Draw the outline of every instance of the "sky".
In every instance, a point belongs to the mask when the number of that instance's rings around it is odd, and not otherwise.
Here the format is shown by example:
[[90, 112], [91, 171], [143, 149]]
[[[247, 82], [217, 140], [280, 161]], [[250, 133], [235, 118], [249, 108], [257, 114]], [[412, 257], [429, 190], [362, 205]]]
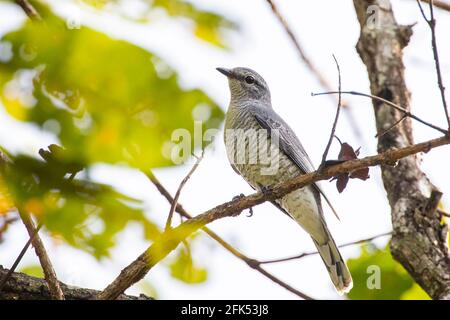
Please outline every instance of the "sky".
[[[230, 100], [226, 79], [214, 68], [243, 66], [252, 68], [263, 76], [271, 89], [273, 106], [295, 131], [315, 164], [319, 164], [333, 122], [336, 104], [329, 96], [312, 97], [310, 93], [324, 91], [312, 73], [304, 66], [288, 37], [264, 0], [191, 1], [200, 7], [220, 13], [239, 24], [240, 30], [226, 35], [231, 50], [224, 51], [196, 39], [183, 25], [162, 17], [147, 24], [139, 24], [107, 13], [99, 15], [91, 10], [81, 10], [70, 0], [50, 1], [57, 13], [67, 18], [106, 33], [114, 38], [127, 40], [164, 58], [180, 74], [180, 84], [187, 88], [200, 88], [209, 94], [225, 111]], [[352, 1], [306, 1], [285, 0], [276, 2], [308, 54], [331, 84], [337, 86], [337, 73], [332, 54], [339, 60], [342, 76], [342, 90], [369, 92], [368, 74], [355, 49], [360, 32]], [[145, 282], [155, 288], [162, 299], [296, 299], [294, 295], [273, 283], [224, 250], [207, 237], [195, 241], [194, 259], [209, 270], [208, 282], [197, 285], [187, 285], [171, 278], [167, 267], [170, 257], [150, 271]], [[222, 219], [209, 225], [212, 229], [248, 256], [261, 260], [283, 257], [314, 250], [313, 242], [301, 228], [270, 204], [254, 207], [254, 215], [248, 218], [244, 212], [239, 217]], [[330, 229], [338, 245], [391, 231], [390, 210], [381, 181], [379, 168], [371, 168], [369, 181], [352, 180], [342, 195], [337, 192], [334, 183], [323, 182], [322, 186], [340, 215], [340, 223], [326, 207], [325, 214]], [[414, 0], [392, 0], [398, 22], [405, 24], [417, 23], [410, 43], [404, 51], [406, 83], [412, 93], [412, 110], [417, 116], [442, 127], [446, 125], [437, 85], [429, 31]], [[137, 257], [147, 246], [137, 225], [130, 225], [120, 236], [111, 257], [98, 262], [88, 254], [55, 241], [43, 234], [44, 240], [60, 280], [69, 284], [97, 289], [102, 289], [118, 275], [121, 269]], [[230, 167], [220, 139], [215, 153], [207, 153], [199, 168], [183, 190], [179, 201], [193, 216], [231, 199], [241, 193], [249, 194], [254, 192]], [[163, 224], [170, 207], [143, 175], [136, 171], [98, 164], [92, 172], [92, 179], [111, 184], [120, 191], [143, 200], [150, 217]], [[316, 298], [338, 298], [318, 255], [300, 260], [270, 265], [266, 269], [294, 287]], [[36, 154], [39, 148], [57, 142], [56, 138], [31, 125], [10, 118], [0, 104], [0, 145], [16, 153]], [[361, 148], [361, 156], [376, 154], [375, 124], [370, 100], [361, 97], [345, 96], [364, 135], [356, 137], [345, 115], [341, 116], [336, 132], [340, 139]], [[449, 208], [450, 172], [447, 168], [450, 148], [446, 146], [433, 150], [422, 157], [422, 167], [434, 184], [444, 192], [443, 202]], [[450, 43], [446, 42], [445, 31], [450, 29], [450, 13], [436, 10], [438, 43], [444, 82], [450, 82]], [[10, 228], [1, 246], [0, 262], [9, 267], [27, 239], [24, 227], [17, 223]], [[27, 17], [13, 4], [0, 3], [0, 35], [19, 27]], [[180, 182], [190, 169], [189, 164], [174, 168], [154, 170], [157, 177], [174, 194]], [[414, 121], [414, 137], [417, 142], [437, 137], [437, 133]], [[358, 245], [340, 249], [345, 259], [359, 255]], [[29, 250], [21, 266], [38, 263], [33, 251]], [[142, 283], [127, 290], [130, 295], [142, 292]], [[338, 146], [334, 143], [329, 155], [337, 156]], [[374, 242], [382, 247], [388, 241], [385, 237]]]

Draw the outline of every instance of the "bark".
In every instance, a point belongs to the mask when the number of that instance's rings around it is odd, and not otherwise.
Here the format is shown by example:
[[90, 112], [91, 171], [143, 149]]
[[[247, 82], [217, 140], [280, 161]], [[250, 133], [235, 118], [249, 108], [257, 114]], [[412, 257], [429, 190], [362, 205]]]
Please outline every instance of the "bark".
[[[391, 209], [393, 234], [390, 246], [393, 257], [401, 263], [419, 285], [434, 299], [450, 299], [450, 259], [446, 240], [448, 229], [446, 225], [441, 223], [442, 217], [436, 210], [442, 194], [429, 180], [420, 168], [418, 155], [412, 155], [399, 161], [396, 167], [381, 165], [382, 177]], [[361, 29], [357, 50], [368, 71], [371, 92], [410, 110], [410, 94], [405, 83], [402, 49], [407, 45], [412, 32], [411, 26], [402, 26], [398, 25], [393, 14], [390, 2], [385, 0], [354, 0], [354, 4]], [[412, 132], [411, 119], [407, 118], [378, 139], [378, 152], [381, 153], [392, 148], [400, 148], [414, 144]], [[376, 124], [378, 132], [388, 129], [403, 117], [403, 113], [377, 101], [373, 101]]]
[[[45, 280], [27, 275], [22, 273], [13, 273], [11, 277], [8, 281], [3, 291], [0, 291], [0, 300], [48, 300], [52, 299], [52, 295], [51, 295]], [[87, 300], [96, 296], [100, 291], [89, 289], [69, 286], [59, 281], [59, 283], [67, 300]], [[117, 298], [120, 300], [149, 300], [150, 298], [142, 294], [139, 297], [126, 295], [121, 295]], [[4, 277], [8, 271], [0, 266], [0, 280]]]

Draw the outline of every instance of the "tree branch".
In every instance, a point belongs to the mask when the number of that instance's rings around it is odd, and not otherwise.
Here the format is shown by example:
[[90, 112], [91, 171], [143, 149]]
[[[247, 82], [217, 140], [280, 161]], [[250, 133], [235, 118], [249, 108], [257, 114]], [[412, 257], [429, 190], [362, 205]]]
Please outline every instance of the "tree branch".
[[335, 56], [333, 54], [333, 58], [336, 64], [337, 69], [338, 73], [338, 103], [335, 117], [332, 128], [330, 134], [329, 139], [323, 154], [321, 163], [319, 167], [320, 171], [325, 165], [328, 153], [332, 143], [333, 139], [334, 138], [341, 107], [341, 76], [340, 67], [337, 60]]
[[[436, 211], [441, 194], [421, 170], [417, 157], [409, 157], [401, 160], [396, 167], [381, 166], [383, 181], [391, 208], [393, 234], [390, 244], [392, 256], [401, 263], [419, 285], [434, 299], [450, 298], [450, 260], [445, 235], [446, 226], [441, 224], [441, 215]], [[370, 82], [370, 89], [373, 95], [384, 98], [383, 101], [373, 99], [373, 105], [378, 132], [391, 127], [408, 112], [410, 116], [410, 94], [405, 82], [402, 49], [407, 45], [412, 32], [411, 27], [397, 25], [390, 2], [385, 0], [354, 0], [354, 4], [360, 26], [360, 36], [357, 46], [358, 52], [367, 69]], [[387, 133], [378, 137], [378, 149], [380, 153], [414, 143], [412, 131], [411, 119], [407, 118]], [[369, 6], [378, 6], [377, 18], [381, 27], [375, 28], [367, 22], [369, 18], [367, 11]], [[400, 106], [406, 111], [396, 108], [385, 108], [388, 104], [385, 100]]]
[[450, 143], [450, 136], [443, 137], [398, 149], [389, 150], [377, 155], [361, 159], [344, 162], [340, 164], [324, 168], [319, 172], [317, 171], [299, 176], [279, 184], [263, 192], [258, 192], [251, 195], [222, 204], [203, 213], [181, 224], [177, 227], [166, 231], [146, 250], [134, 261], [124, 269], [121, 272], [118, 277], [97, 296], [97, 299], [114, 299], [132, 285], [143, 278], [153, 266], [163, 259], [172, 251], [187, 237], [207, 224], [219, 219], [236, 215], [244, 210], [262, 203], [266, 201], [271, 201], [280, 198], [296, 189], [298, 189], [317, 181], [328, 179], [337, 175], [372, 166], [383, 164], [390, 165], [395, 164], [398, 160], [417, 153], [429, 151], [430, 149]]
[[[340, 94], [346, 94], [367, 97], [376, 100], [403, 113], [405, 115], [427, 126], [444, 134], [449, 134], [449, 131], [432, 124], [424, 120], [413, 114], [407, 109], [393, 102], [379, 96], [371, 94], [367, 94], [355, 91], [341, 91]], [[310, 95], [314, 96], [334, 94], [339, 94], [339, 91], [327, 91], [329, 92], [313, 93]]]
[[23, 10], [31, 20], [37, 21], [41, 21], [42, 19], [40, 15], [34, 7], [30, 4], [28, 0], [15, 0], [16, 4], [18, 4]]
[[[433, 2], [435, 7], [436, 7], [443, 10], [448, 11], [450, 12], [450, 4], [449, 4], [443, 1], [435, 0]], [[430, 3], [431, 0], [419, 0], [426, 3]]]
[[[309, 256], [318, 254], [320, 252], [316, 251], [312, 251], [310, 252], [306, 252], [293, 256], [284, 258], [274, 259], [262, 261], [259, 263], [263, 264], [267, 264], [283, 262], [287, 261], [296, 260]], [[381, 234], [364, 239], [359, 240], [340, 245], [337, 247], [341, 248], [360, 244], [373, 241], [374, 240], [381, 237], [387, 236], [392, 234], [392, 232], [388, 232]]]
[[[19, 273], [13, 272], [6, 284], [4, 290], [0, 291], [0, 300], [48, 300], [53, 298], [46, 284], [46, 280], [26, 275], [23, 273]], [[59, 281], [59, 284], [67, 300], [88, 300], [97, 295], [100, 291], [89, 289], [76, 287], [67, 285]], [[125, 295], [121, 295], [117, 298], [120, 300], [148, 300], [152, 299], [142, 294], [138, 297]], [[0, 278], [4, 278], [9, 270], [3, 268], [0, 264]]]
[[[251, 268], [257, 271], [272, 281], [303, 299], [308, 300], [312, 298], [296, 289], [284, 282], [274, 276], [265, 270], [259, 265], [262, 263], [245, 255], [240, 252], [214, 232], [206, 226], [201, 228], [206, 234], [218, 243], [225, 249], [233, 255], [247, 264]], [[154, 185], [158, 190], [166, 199], [170, 204], [174, 203], [174, 199], [168, 191], [160, 182], [153, 173], [152, 171], [144, 172], [144, 173]], [[188, 219], [192, 219], [192, 217], [181, 205], [177, 203], [176, 207], [176, 211], [183, 217]]]
[[52, 298], [56, 300], [64, 300], [64, 295], [60, 287], [53, 267], [49, 257], [47, 253], [43, 243], [29, 214], [23, 210], [19, 209], [19, 213], [22, 220], [27, 230], [32, 244], [33, 244], [36, 254], [38, 257], [44, 273]]
[[[332, 87], [328, 81], [321, 73], [317, 67], [313, 62], [308, 56], [302, 46], [298, 38], [294, 33], [286, 20], [283, 16], [273, 0], [266, 0], [270, 7], [273, 13], [282, 26], [284, 30], [293, 44], [301, 59], [309, 70], [316, 78], [323, 89], [327, 91], [331, 91]], [[348, 104], [344, 102], [342, 106], [354, 132], [355, 136], [359, 138], [363, 143], [363, 137], [359, 125], [354, 116], [351, 108]]]
[[203, 158], [204, 152], [202, 152], [201, 156], [197, 158], [196, 162], [188, 173], [181, 182], [177, 190], [174, 198], [172, 202], [171, 201], [171, 205], [167, 220], [165, 226], [166, 231], [167, 229], [171, 228], [171, 224], [172, 218], [176, 208], [181, 191], [184, 186], [198, 167], [200, 163]]
[[431, 33], [431, 42], [437, 77], [438, 86], [440, 91], [443, 106], [449, 132], [450, 130], [450, 119], [446, 100], [445, 95], [445, 88], [443, 82], [438, 52], [437, 44], [435, 27], [436, 25], [436, 21], [434, 17], [433, 0], [428, 1], [429, 3], [430, 15], [430, 19], [427, 18], [421, 5], [419, 0], [416, 0], [424, 19], [427, 23], [430, 29]]

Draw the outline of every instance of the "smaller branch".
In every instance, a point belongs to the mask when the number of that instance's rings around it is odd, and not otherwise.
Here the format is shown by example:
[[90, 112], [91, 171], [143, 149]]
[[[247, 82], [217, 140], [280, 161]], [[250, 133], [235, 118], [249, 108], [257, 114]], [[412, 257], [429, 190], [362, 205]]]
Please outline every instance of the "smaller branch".
[[[265, 270], [260, 266], [260, 262], [249, 257], [243, 254], [236, 249], [228, 243], [208, 227], [204, 226], [201, 230], [205, 232], [208, 236], [214, 240], [234, 256], [246, 263], [249, 267], [257, 271], [277, 284], [298, 296], [306, 300], [313, 300], [311, 297], [303, 293], [277, 278]], [[174, 199], [168, 191], [160, 182], [153, 173], [151, 170], [147, 172], [143, 172], [153, 184], [161, 194], [170, 204], [174, 203]], [[179, 213], [180, 217], [183, 217], [187, 219], [191, 219], [192, 217], [181, 205], [177, 203], [176, 207], [176, 211]]]
[[448, 108], [445, 95], [445, 88], [443, 82], [438, 52], [436, 34], [435, 28], [436, 24], [436, 21], [434, 17], [433, 0], [428, 1], [429, 5], [430, 13], [430, 19], [427, 18], [419, 0], [417, 0], [417, 3], [424, 19], [427, 23], [430, 29], [431, 33], [431, 40], [433, 55], [435, 63], [435, 67], [436, 71], [439, 90], [440, 90], [441, 98], [448, 127], [449, 132], [450, 130], [450, 120]]
[[[316, 78], [322, 88], [327, 91], [331, 91], [332, 87], [328, 81], [326, 77], [324, 77], [317, 67], [306, 53], [303, 47], [298, 38], [294, 33], [286, 20], [283, 16], [273, 0], [266, 0], [270, 7], [272, 12], [282, 26], [285, 32], [293, 44], [297, 52], [307, 68]], [[353, 110], [349, 104], [344, 101], [341, 102], [343, 110], [344, 110], [351, 127], [355, 136], [359, 139], [362, 144], [367, 144], [364, 140], [361, 129], [354, 115]]]
[[[448, 11], [450, 12], [450, 4], [443, 1], [435, 0], [433, 2], [434, 6], [438, 8], [443, 10]], [[426, 3], [431, 3], [429, 2], [433, 0], [419, 0]]]
[[42, 226], [41, 222], [35, 230], [32, 236], [30, 236], [28, 240], [15, 260], [13, 264], [6, 274], [0, 282], [0, 292], [3, 290], [7, 282], [12, 275], [15, 271], [20, 262], [23, 258], [28, 249], [35, 237], [38, 233]]
[[165, 230], [167, 230], [171, 228], [171, 223], [178, 201], [182, 189], [187, 182], [198, 167], [204, 155], [204, 151], [202, 151], [202, 153], [199, 158], [198, 156], [196, 162], [194, 165], [185, 177], [181, 182], [177, 190], [174, 198], [171, 204], [170, 210], [169, 213], [165, 226]]
[[378, 138], [383, 136], [394, 128], [398, 125], [405, 119], [408, 117], [405, 113], [400, 119], [393, 124], [387, 129], [383, 130], [375, 135], [375, 138]]
[[[27, 242], [24, 246], [16, 259], [6, 275], [0, 282], [0, 293], [8, 280], [15, 271], [20, 262], [27, 251], [32, 242], [43, 226], [43, 222], [40, 222], [36, 228], [33, 233], [29, 238]], [[73, 173], [69, 176], [68, 181], [72, 181], [75, 177], [77, 173], [75, 173], [77, 172]]]
[[18, 4], [23, 10], [31, 20], [37, 21], [41, 21], [43, 19], [42, 18], [35, 8], [30, 4], [28, 0], [15, 0], [16, 4]]
[[[381, 97], [369, 94], [353, 91], [341, 91], [340, 94], [345, 94], [359, 96], [367, 97], [382, 102], [395, 109], [402, 112], [407, 116], [425, 125], [446, 135], [448, 135], [449, 131], [434, 125], [416, 116], [410, 112], [406, 109], [392, 102]], [[339, 94], [339, 91], [327, 91], [329, 92], [311, 93], [312, 96], [328, 95], [333, 94]]]
[[319, 167], [319, 172], [325, 165], [328, 153], [332, 143], [333, 138], [335, 135], [337, 124], [339, 117], [341, 106], [341, 76], [340, 67], [338, 62], [334, 54], [333, 53], [333, 58], [336, 64], [337, 69], [338, 73], [338, 93], [339, 91], [338, 100], [338, 104], [334, 121], [331, 132], [329, 138], [329, 139], [323, 154], [321, 163]]
[[41, 239], [38, 234], [30, 215], [26, 212], [19, 210], [19, 213], [24, 224], [27, 230], [32, 243], [35, 249], [36, 255], [38, 256], [39, 260], [44, 272], [45, 278], [47, 282], [52, 298], [58, 300], [64, 300], [64, 295], [62, 290], [57, 279], [56, 274], [54, 270], [45, 248]]
[[[285, 258], [261, 261], [260, 263], [263, 264], [267, 264], [283, 262], [293, 260], [304, 258], [304, 257], [318, 254], [320, 252], [316, 251], [311, 251], [313, 252], [307, 252], [297, 255]], [[356, 245], [364, 243], [370, 242], [378, 238], [390, 235], [393, 233], [391, 232], [387, 232], [385, 233], [373, 236], [369, 238], [364, 239], [351, 242], [337, 246], [340, 248]]]

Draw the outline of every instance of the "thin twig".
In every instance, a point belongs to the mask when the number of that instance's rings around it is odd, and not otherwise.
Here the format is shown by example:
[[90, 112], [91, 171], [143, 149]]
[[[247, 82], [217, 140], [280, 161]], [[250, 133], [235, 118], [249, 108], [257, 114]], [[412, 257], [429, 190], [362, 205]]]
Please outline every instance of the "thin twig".
[[375, 138], [378, 138], [383, 136], [390, 131], [408, 117], [405, 113], [403, 116], [388, 128], [379, 132], [376, 133]]
[[338, 175], [377, 165], [392, 165], [401, 159], [422, 152], [427, 152], [436, 147], [450, 144], [450, 134], [439, 138], [397, 149], [393, 148], [376, 155], [359, 159], [346, 161], [342, 163], [326, 167], [320, 172], [316, 171], [298, 176], [278, 184], [271, 188], [239, 199], [224, 203], [192, 218], [174, 228], [166, 231], [134, 261], [122, 270], [120, 274], [95, 298], [100, 299], [115, 299], [128, 288], [135, 283], [145, 277], [148, 272], [171, 252], [186, 238], [211, 222], [227, 217], [235, 216], [244, 210], [262, 203], [278, 199], [293, 191], [304, 187], [320, 180], [326, 180]]
[[35, 230], [32, 236], [30, 236], [28, 240], [15, 260], [13, 264], [4, 277], [0, 282], [0, 292], [1, 292], [9, 279], [15, 271], [20, 262], [31, 244], [35, 237], [38, 233], [42, 226], [41, 222]]
[[176, 192], [175, 196], [171, 205], [167, 220], [165, 226], [165, 230], [167, 230], [171, 228], [171, 224], [172, 220], [178, 201], [182, 189], [187, 182], [198, 167], [204, 155], [204, 151], [202, 151], [202, 153], [197, 159], [195, 163], [191, 169], [181, 182]]
[[28, 232], [30, 238], [43, 270], [45, 278], [47, 282], [49, 290], [54, 300], [64, 300], [64, 295], [61, 289], [51, 262], [41, 239], [39, 236], [33, 221], [28, 213], [24, 211], [19, 209], [19, 213], [24, 224]]
[[42, 18], [35, 8], [30, 4], [28, 0], [15, 0], [15, 1], [23, 10], [31, 20], [40, 21], [42, 20]]
[[431, 40], [433, 55], [435, 63], [435, 66], [437, 77], [438, 86], [440, 91], [441, 97], [442, 102], [447, 123], [449, 132], [450, 132], [450, 120], [448, 108], [445, 95], [445, 88], [443, 82], [438, 52], [436, 34], [435, 28], [436, 24], [436, 21], [434, 17], [433, 0], [429, 0], [430, 19], [427, 18], [425, 13], [419, 0], [417, 0], [417, 3], [424, 19], [427, 23], [430, 29], [431, 33]]
[[[23, 257], [27, 251], [32, 242], [43, 226], [43, 222], [40, 222], [33, 233], [29, 238], [11, 267], [5, 277], [0, 282], [0, 292], [1, 292], [4, 286], [15, 270], [23, 258]], [[73, 180], [78, 172], [73, 172], [75, 173], [71, 173], [68, 179], [69, 182]]]
[[[281, 13], [277, 6], [275, 4], [273, 0], [266, 0], [270, 7], [273, 13], [280, 23], [293, 44], [301, 59], [307, 67], [316, 78], [323, 89], [327, 91], [332, 91], [332, 86], [319, 70], [309, 57], [308, 57], [299, 40], [292, 30], [288, 23]], [[345, 103], [341, 103], [353, 131], [356, 137], [358, 137], [363, 143], [363, 136], [358, 123], [355, 118], [353, 114], [352, 110], [348, 104], [344, 102]]]
[[338, 103], [336, 113], [331, 132], [330, 133], [329, 139], [323, 154], [321, 163], [319, 169], [320, 171], [325, 165], [326, 161], [329, 150], [331, 146], [336, 129], [341, 107], [341, 76], [340, 67], [338, 62], [334, 54], [333, 53], [333, 58], [336, 64], [337, 69], [338, 73], [338, 93], [339, 91], [338, 99]]
[[[206, 226], [200, 229], [205, 232], [207, 235], [218, 243], [225, 249], [233, 255], [247, 264], [251, 268], [257, 271], [277, 284], [298, 296], [301, 298], [308, 300], [312, 298], [303, 293], [277, 278], [265, 270], [260, 266], [260, 262], [249, 257], [245, 255], [240, 252], [214, 232]], [[166, 200], [170, 203], [174, 203], [174, 199], [169, 192], [161, 183], [155, 176], [152, 171], [144, 172], [144, 173], [157, 189]], [[186, 219], [190, 219], [193, 217], [177, 202], [176, 208], [176, 212], [178, 212], [181, 217], [185, 217]]]
[[[300, 259], [308, 256], [315, 255], [319, 253], [318, 251], [310, 251], [312, 252], [307, 252], [297, 255], [289, 257], [262, 261], [259, 263], [263, 264], [267, 264], [283, 262], [293, 260]], [[368, 238], [355, 241], [344, 244], [337, 246], [340, 248], [356, 245], [372, 241], [373, 240], [382, 237], [387, 236], [392, 234], [392, 232], [387, 232], [385, 233], [373, 236]]]
[[[370, 94], [363, 93], [354, 91], [341, 91], [340, 94], [346, 94], [366, 97], [374, 99], [384, 103], [389, 106], [397, 110], [403, 112], [407, 116], [421, 123], [446, 135], [450, 133], [444, 129], [430, 123], [416, 116], [410, 112], [406, 109], [392, 102], [381, 97]], [[329, 92], [311, 93], [312, 96], [328, 95], [333, 94], [339, 94], [339, 91], [327, 91]]]

